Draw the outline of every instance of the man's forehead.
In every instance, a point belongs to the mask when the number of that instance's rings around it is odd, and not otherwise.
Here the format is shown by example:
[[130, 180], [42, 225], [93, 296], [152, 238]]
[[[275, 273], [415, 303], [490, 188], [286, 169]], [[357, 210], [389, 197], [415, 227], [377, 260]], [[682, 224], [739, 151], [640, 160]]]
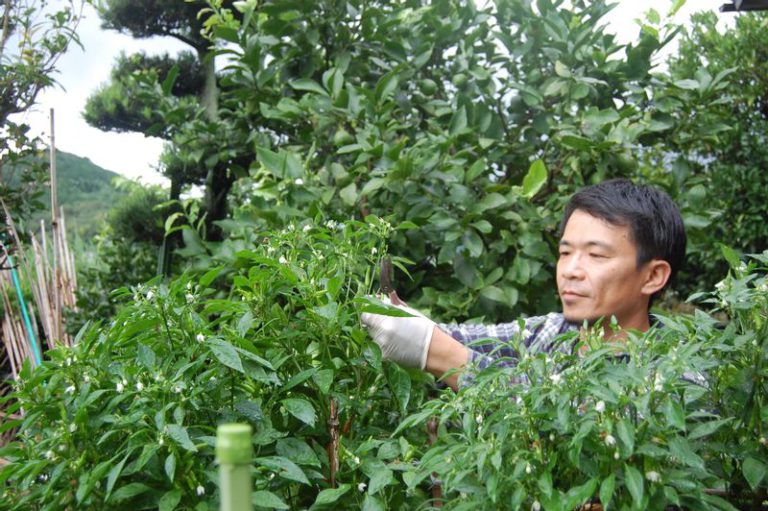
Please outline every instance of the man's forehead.
[[630, 228], [626, 225], [619, 225], [613, 224], [601, 218], [592, 215], [582, 210], [576, 210], [570, 217], [564, 228], [560, 241], [560, 245], [599, 246], [603, 246], [610, 247], [627, 242], [631, 243]]

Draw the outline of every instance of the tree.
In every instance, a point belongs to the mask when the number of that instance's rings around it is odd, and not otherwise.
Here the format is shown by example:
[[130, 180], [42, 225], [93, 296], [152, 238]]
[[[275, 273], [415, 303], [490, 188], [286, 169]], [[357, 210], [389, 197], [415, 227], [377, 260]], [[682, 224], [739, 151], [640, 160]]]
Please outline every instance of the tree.
[[709, 88], [713, 82], [720, 82], [719, 95], [690, 102], [691, 109], [683, 114], [700, 127], [694, 137], [673, 137], [670, 141], [675, 151], [683, 156], [676, 167], [677, 174], [697, 185], [691, 198], [704, 214], [694, 220], [707, 226], [707, 231], [694, 237], [686, 286], [690, 288], [711, 285], [727, 270], [716, 241], [734, 246], [746, 253], [757, 253], [768, 247], [768, 230], [766, 223], [765, 191], [768, 187], [768, 177], [764, 171], [768, 157], [768, 148], [765, 141], [768, 134], [768, 15], [764, 13], [739, 14], [734, 26], [719, 31], [716, 14], [709, 12], [695, 15], [685, 36], [680, 42], [679, 52], [670, 60], [670, 70], [673, 77], [693, 95]]
[[[202, 22], [198, 14], [205, 2], [186, 2], [145, 0], [138, 2], [123, 0], [108, 0], [100, 13], [104, 27], [126, 33], [138, 38], [157, 36], [172, 37], [188, 45], [193, 49], [196, 60], [187, 52], [175, 58], [165, 57], [153, 58], [142, 54], [120, 58], [113, 72], [112, 82], [91, 97], [86, 110], [86, 119], [93, 125], [103, 129], [139, 131], [149, 135], [159, 135], [171, 142], [162, 160], [166, 175], [171, 179], [171, 200], [178, 200], [183, 184], [199, 184], [205, 186], [208, 237], [215, 240], [220, 237], [215, 222], [227, 216], [226, 197], [234, 180], [222, 163], [214, 164], [208, 153], [194, 160], [176, 158], [178, 151], [172, 146], [186, 143], [183, 136], [177, 139], [177, 135], [186, 123], [197, 123], [203, 125], [215, 125], [218, 118], [218, 90], [214, 58], [209, 41], [202, 36]], [[161, 98], [165, 87], [156, 87], [159, 81], [167, 82], [168, 91], [182, 102], [164, 102]], [[144, 76], [134, 74], [139, 68]], [[167, 105], [167, 109], [158, 108], [159, 104]]]
[[[496, 319], [557, 308], [551, 272], [559, 214], [569, 193], [585, 183], [625, 175], [665, 183], [660, 146], [678, 123], [669, 113], [654, 106], [653, 99], [667, 93], [669, 82], [653, 72], [652, 57], [676, 35], [677, 27], [666, 25], [656, 12], [640, 28], [639, 42], [623, 46], [603, 30], [602, 19], [609, 9], [605, 2], [542, 2], [508, 1], [480, 8], [469, 2], [448, 1], [363, 2], [342, 0], [331, 2], [237, 2], [240, 17], [213, 1], [205, 24], [207, 32], [229, 63], [221, 77], [220, 118], [215, 134], [219, 145], [218, 161], [227, 161], [233, 174], [241, 174], [233, 201], [244, 205], [241, 214], [271, 227], [300, 222], [324, 213], [336, 220], [373, 214], [415, 223], [420, 229], [394, 234], [392, 251], [414, 261], [410, 291], [418, 287], [423, 304], [451, 318], [482, 317]], [[213, 133], [192, 127], [187, 139], [203, 141]]]
[[76, 31], [84, 1], [70, 0], [57, 10], [49, 9], [47, 1], [5, 0], [2, 4], [0, 45], [0, 197], [14, 215], [26, 216], [33, 210], [42, 206], [37, 199], [42, 192], [41, 185], [47, 181], [47, 166], [40, 154], [41, 141], [29, 133], [30, 127], [25, 123], [15, 121], [13, 115], [25, 112], [34, 105], [40, 92], [56, 83], [54, 77], [58, 60], [67, 50], [72, 43], [79, 44]]

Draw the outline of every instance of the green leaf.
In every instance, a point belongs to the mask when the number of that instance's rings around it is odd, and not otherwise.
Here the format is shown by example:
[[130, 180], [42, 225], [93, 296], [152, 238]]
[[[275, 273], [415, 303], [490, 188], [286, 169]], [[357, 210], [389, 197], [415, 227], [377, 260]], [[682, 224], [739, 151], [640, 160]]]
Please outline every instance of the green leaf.
[[197, 448], [191, 440], [188, 433], [187, 429], [177, 424], [170, 424], [166, 426], [168, 435], [176, 442], [187, 450], [193, 452], [197, 452]]
[[547, 169], [545, 164], [542, 159], [538, 159], [532, 163], [526, 175], [523, 180], [523, 196], [530, 199], [538, 193], [538, 192], [547, 181], [548, 175]]
[[317, 455], [305, 441], [297, 438], [284, 438], [277, 440], [276, 447], [277, 454], [290, 460], [298, 465], [307, 465], [320, 467], [321, 463]]
[[235, 403], [234, 408], [253, 422], [260, 422], [265, 418], [259, 401], [242, 400]]
[[484, 196], [472, 209], [472, 213], [482, 213], [490, 209], [494, 209], [504, 205], [508, 205], [508, 200], [502, 195], [496, 192], [492, 192]]
[[629, 456], [633, 453], [634, 449], [635, 436], [634, 427], [628, 418], [623, 418], [618, 423], [616, 428], [617, 434], [626, 450], [624, 453], [625, 457]]
[[329, 96], [328, 95], [327, 91], [319, 84], [315, 81], [311, 79], [305, 78], [299, 78], [288, 83], [293, 89], [298, 90], [312, 92], [325, 96]]
[[687, 90], [697, 90], [699, 87], [699, 82], [695, 80], [691, 79], [685, 79], [679, 80], [674, 82], [674, 85], [679, 88]]
[[401, 413], [405, 414], [410, 399], [411, 387], [411, 379], [407, 372], [397, 364], [389, 363], [387, 369], [387, 378], [388, 384], [399, 406]]
[[282, 478], [298, 482], [303, 484], [310, 485], [310, 483], [306, 476], [300, 467], [290, 460], [281, 456], [270, 456], [268, 457], [260, 457], [255, 459], [254, 464], [263, 466], [272, 471]]
[[237, 351], [233, 345], [221, 339], [216, 338], [212, 338], [207, 344], [214, 357], [226, 366], [236, 370], [242, 373], [244, 372], [242, 361]]
[[491, 285], [484, 288], [480, 291], [481, 296], [493, 301], [501, 303], [507, 303], [507, 298], [503, 291], [499, 288], [495, 286]]
[[450, 122], [449, 131], [452, 136], [462, 133], [466, 129], [467, 125], [467, 117], [466, 108], [462, 105], [454, 114]]
[[173, 511], [177, 506], [181, 500], [182, 494], [181, 489], [174, 489], [165, 493], [160, 499], [158, 503], [158, 511]]
[[121, 473], [126, 462], [128, 458], [127, 454], [117, 465], [113, 466], [108, 475], [106, 489], [106, 493], [108, 497], [114, 487], [114, 486]]
[[118, 502], [129, 499], [135, 496], [151, 490], [150, 487], [142, 483], [131, 483], [117, 489], [112, 495], [110, 502]]
[[178, 64], [174, 64], [169, 71], [162, 83], [161, 87], [163, 94], [167, 96], [170, 95], [174, 84], [179, 74], [179, 68]]
[[603, 506], [603, 508], [607, 510], [612, 499], [615, 487], [615, 476], [616, 475], [612, 474], [604, 479], [600, 485], [599, 496], [600, 501]]
[[566, 495], [564, 507], [568, 510], [579, 509], [581, 505], [593, 496], [598, 485], [598, 478], [594, 477], [582, 485], [568, 489]]
[[561, 137], [561, 142], [566, 146], [581, 151], [591, 149], [594, 144], [590, 139], [584, 137], [572, 135], [565, 135]]
[[377, 103], [380, 103], [386, 99], [390, 95], [391, 95], [398, 85], [398, 76], [396, 71], [392, 71], [382, 76], [377, 83], [375, 90], [375, 96]]
[[326, 489], [321, 491], [318, 495], [312, 508], [315, 508], [315, 506], [321, 506], [331, 504], [337, 502], [339, 499], [341, 497], [349, 491], [351, 487], [349, 484], [341, 484], [338, 488], [332, 489]]
[[364, 499], [362, 507], [362, 511], [386, 511], [386, 506], [377, 497], [367, 494]]
[[731, 268], [735, 269], [739, 267], [742, 261], [739, 255], [735, 250], [728, 246], [719, 242], [718, 245], [724, 258], [725, 258]]
[[339, 191], [339, 195], [343, 201], [347, 206], [353, 206], [357, 202], [359, 194], [358, 193], [357, 186], [353, 181], [350, 184], [343, 188]]
[[317, 371], [312, 377], [313, 380], [318, 387], [321, 393], [326, 394], [329, 392], [334, 377], [334, 373], [332, 369], [324, 369]]
[[761, 482], [766, 477], [766, 465], [756, 459], [751, 457], [747, 457], [742, 464], [742, 471], [746, 480], [753, 491], [757, 489]]
[[259, 490], [254, 492], [251, 497], [252, 504], [256, 506], [271, 509], [289, 509], [289, 506], [275, 494], [271, 492], [263, 490]]
[[223, 270], [225, 266], [219, 266], [212, 269], [208, 271], [200, 278], [199, 282], [200, 286], [204, 289], [209, 287], [210, 285], [218, 276]]
[[288, 398], [281, 401], [282, 404], [290, 414], [306, 424], [310, 426], [314, 426], [316, 419], [315, 409], [309, 401], [299, 398]]
[[176, 467], [176, 457], [172, 451], [167, 457], [165, 461], [164, 466], [165, 473], [170, 481], [172, 482], [174, 479]]
[[733, 421], [733, 417], [710, 421], [700, 424], [693, 428], [688, 436], [689, 439], [693, 440], [711, 435], [723, 426]]
[[670, 439], [669, 444], [670, 454], [678, 459], [686, 465], [696, 468], [704, 469], [704, 462], [702, 458], [695, 453], [686, 439], [681, 437], [677, 437]]
[[644, 482], [643, 477], [639, 470], [634, 467], [626, 464], [624, 468], [625, 482], [626, 486], [633, 499], [634, 507], [638, 508], [641, 506], [644, 494]]
[[686, 426], [685, 423], [685, 415], [681, 404], [676, 400], [670, 396], [667, 396], [664, 406], [664, 413], [669, 423], [680, 430], [685, 431]]

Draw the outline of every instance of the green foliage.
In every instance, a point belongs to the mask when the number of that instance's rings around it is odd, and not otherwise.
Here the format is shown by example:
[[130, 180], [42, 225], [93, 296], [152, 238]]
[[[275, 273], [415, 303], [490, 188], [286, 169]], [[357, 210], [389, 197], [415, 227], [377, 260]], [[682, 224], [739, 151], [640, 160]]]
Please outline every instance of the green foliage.
[[[257, 470], [254, 474], [258, 503], [270, 502], [275, 508], [332, 504], [358, 509], [366, 502], [390, 508], [408, 507], [407, 501], [425, 499], [422, 491], [407, 495], [396, 489], [401, 477], [388, 464], [410, 459], [414, 444], [425, 442], [425, 433], [414, 431], [395, 439], [389, 437], [400, 419], [425, 399], [424, 387], [398, 367], [381, 361], [379, 349], [367, 337], [359, 322], [359, 310], [382, 310], [382, 306], [361, 297], [373, 290], [372, 270], [391, 227], [372, 217], [369, 224], [350, 222], [345, 226], [308, 224], [299, 228], [258, 235], [256, 243], [222, 255], [232, 263], [165, 283], [155, 282], [117, 292], [129, 302], [109, 325], [84, 327], [73, 349], [54, 350], [42, 367], [32, 372], [28, 366], [12, 398], [11, 411], [24, 407], [24, 419], [5, 423], [3, 428], [21, 425], [20, 440], [1, 451], [11, 463], [0, 471], [4, 509], [120, 509], [150, 507], [166, 509], [215, 509], [217, 497], [213, 442], [216, 424], [238, 420], [253, 423]], [[330, 423], [344, 439], [337, 446], [336, 489], [328, 486]]]
[[[598, 335], [560, 338], [575, 345], [572, 353], [530, 354], [516, 341], [520, 362], [515, 369], [489, 368], [477, 374], [474, 385], [429, 401], [423, 377], [385, 362], [360, 326], [358, 312], [385, 310], [374, 300], [363, 298], [373, 289], [372, 272], [392, 227], [370, 216], [369, 223], [308, 223], [278, 232], [256, 233], [247, 229], [207, 256], [220, 265], [164, 284], [156, 281], [117, 293], [129, 301], [109, 325], [84, 327], [73, 349], [56, 349], [36, 371], [26, 368], [14, 394], [3, 400], [25, 411], [24, 419], [6, 422], [3, 428], [22, 427], [17, 441], [0, 451], [11, 463], [0, 470], [3, 509], [126, 509], [130, 508], [215, 509], [218, 500], [213, 435], [218, 423], [237, 421], [254, 425], [254, 504], [276, 509], [333, 506], [343, 509], [418, 509], [428, 505], [432, 475], [440, 479], [447, 509], [573, 509], [586, 501], [600, 501], [609, 509], [664, 509], [668, 504], [694, 509], [733, 509], [768, 490], [765, 401], [768, 396], [765, 361], [768, 329], [768, 252], [742, 263], [733, 249], [723, 248], [734, 269], [714, 292], [697, 297], [730, 317], [725, 326], [708, 314], [660, 318], [660, 327], [643, 336], [631, 335], [626, 345], [603, 345]], [[440, 424], [431, 446], [424, 425], [434, 416]], [[332, 451], [338, 453], [335, 489], [329, 485]], [[341, 437], [335, 449], [328, 450], [334, 427]]]
[[408, 488], [417, 488], [433, 473], [442, 481], [449, 509], [519, 509], [572, 510], [589, 501], [600, 502], [607, 509], [667, 509], [668, 505], [691, 509], [731, 509], [762, 500], [768, 487], [765, 400], [768, 395], [768, 373], [765, 368], [768, 301], [768, 251], [747, 265], [735, 259], [736, 266], [715, 292], [701, 296], [731, 316], [727, 326], [701, 311], [690, 317], [660, 317], [660, 327], [642, 336], [631, 335], [626, 345], [604, 345], [599, 334], [559, 339], [573, 345], [572, 353], [528, 353], [519, 340], [512, 340], [520, 361], [514, 369], [495, 367], [480, 371], [473, 386], [428, 403], [400, 424], [398, 432], [417, 426], [439, 416], [441, 434], [437, 443], [420, 453], [421, 464], [403, 476]]
[[145, 80], [164, 82], [178, 72], [179, 79], [172, 81], [171, 94], [177, 97], [191, 96], [195, 97], [203, 87], [203, 72], [195, 54], [187, 51], [173, 58], [166, 54], [161, 56], [149, 56], [144, 53], [139, 53], [128, 56], [121, 54], [111, 72], [111, 81], [103, 85], [89, 97], [85, 107], [84, 116], [89, 125], [105, 131], [158, 133], [157, 125], [165, 122], [153, 106], [141, 100], [146, 96], [136, 89], [140, 82], [135, 75], [145, 75]]
[[[722, 240], [737, 246], [746, 253], [763, 250], [768, 244], [768, 232], [764, 220], [767, 212], [763, 193], [768, 185], [763, 169], [768, 156], [765, 140], [768, 130], [768, 62], [765, 48], [768, 43], [768, 16], [764, 13], [750, 13], [736, 18], [735, 26], [719, 31], [715, 13], [701, 13], [694, 16], [689, 31], [681, 40], [679, 54], [670, 61], [670, 72], [694, 97], [689, 108], [676, 114], [688, 118], [690, 124], [698, 126], [698, 130], [670, 137], [669, 150], [686, 156], [679, 158], [673, 169], [676, 182], [691, 182], [688, 202], [692, 215], [688, 216], [693, 228], [691, 267], [685, 283], [688, 290], [712, 286], [715, 278], [726, 270], [711, 239]], [[700, 94], [704, 89], [717, 89], [717, 94]]]
[[[558, 3], [511, 1], [480, 8], [473, 3], [443, 2], [310, 2], [299, 5], [281, 2], [243, 2], [232, 12], [212, 2], [204, 25], [230, 63], [222, 77], [218, 120], [183, 124], [177, 138], [192, 166], [227, 162], [231, 173], [240, 177], [230, 201], [269, 227], [280, 227], [321, 212], [337, 219], [360, 218], [370, 213], [415, 223], [419, 230], [400, 232], [392, 241], [392, 251], [416, 262], [411, 283], [400, 283], [404, 297], [447, 317], [493, 320], [550, 311], [558, 307], [550, 269], [560, 211], [568, 195], [583, 184], [621, 175], [656, 181], [666, 174], [659, 146], [678, 121], [650, 100], [664, 95], [669, 84], [650, 73], [653, 54], [670, 40], [676, 30], [657, 21], [643, 24], [638, 43], [624, 46], [600, 28], [608, 7], [605, 2], [575, 2], [567, 8]], [[645, 153], [649, 169], [639, 165]]]
[[14, 218], [25, 217], [40, 207], [41, 185], [46, 182], [46, 166], [41, 156], [41, 139], [30, 135], [28, 125], [10, 118], [15, 114], [23, 113], [33, 106], [40, 91], [55, 84], [54, 75], [58, 59], [65, 53], [72, 42], [79, 44], [75, 29], [79, 21], [79, 10], [85, 2], [73, 0], [63, 2], [54, 9], [48, 9], [46, 1], [19, 0], [3, 3], [0, 13], [0, 150], [0, 199], [5, 202]]

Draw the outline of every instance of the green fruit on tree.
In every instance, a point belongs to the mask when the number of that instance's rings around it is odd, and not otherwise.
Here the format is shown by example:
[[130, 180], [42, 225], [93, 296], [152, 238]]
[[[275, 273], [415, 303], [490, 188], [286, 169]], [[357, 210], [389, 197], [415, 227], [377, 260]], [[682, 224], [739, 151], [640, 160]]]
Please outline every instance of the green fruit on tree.
[[341, 146], [350, 144], [354, 142], [354, 137], [347, 131], [343, 128], [338, 128], [334, 135], [333, 141], [336, 146]]
[[453, 76], [452, 81], [452, 82], [456, 87], [461, 88], [467, 83], [467, 76], [463, 73], [458, 73]]
[[419, 88], [422, 93], [427, 96], [431, 96], [435, 94], [437, 90], [437, 83], [431, 79], [427, 78], [419, 81]]

